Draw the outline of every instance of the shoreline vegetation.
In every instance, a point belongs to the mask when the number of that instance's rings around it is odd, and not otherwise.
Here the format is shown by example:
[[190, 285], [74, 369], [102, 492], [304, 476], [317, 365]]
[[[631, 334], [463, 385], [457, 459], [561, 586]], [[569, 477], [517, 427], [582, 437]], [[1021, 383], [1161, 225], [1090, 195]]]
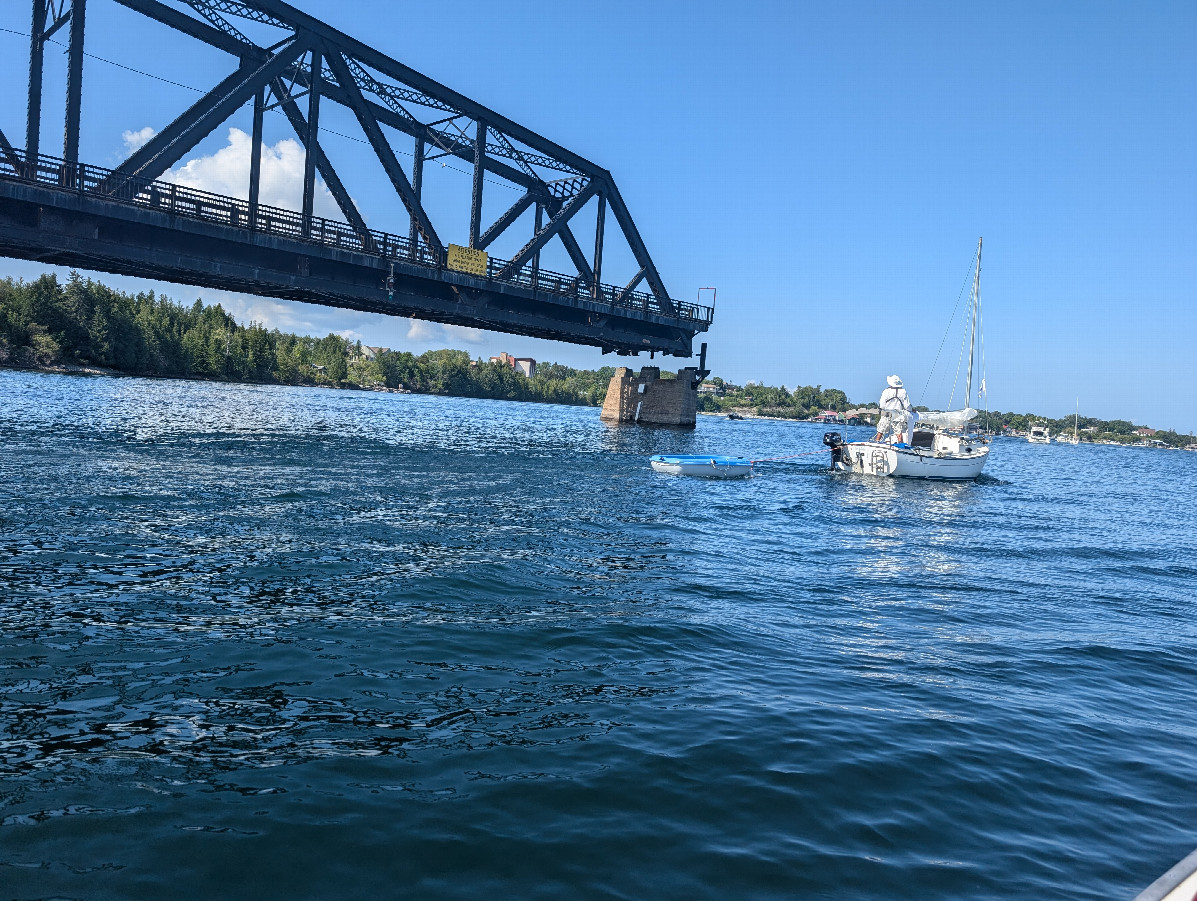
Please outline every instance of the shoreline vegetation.
[[[50, 274], [29, 282], [0, 279], [0, 367], [64, 372], [161, 377], [406, 392], [600, 407], [616, 367], [581, 370], [554, 363], [540, 363], [530, 378], [503, 363], [472, 360], [467, 351], [443, 349], [419, 354], [387, 350], [376, 353], [335, 333], [319, 339], [269, 330], [255, 322], [243, 327], [219, 305], [209, 306], [198, 300], [188, 307], [152, 291], [129, 295], [72, 272], [65, 286]], [[698, 412], [796, 420], [809, 419], [826, 411], [844, 413], [855, 408], [844, 392], [836, 388], [735, 385], [716, 376], [707, 381], [716, 391], [699, 396]], [[979, 422], [986, 430], [1024, 432], [1032, 425], [1045, 424], [1053, 435], [1072, 435], [1073, 417], [1056, 418], [990, 411]], [[1080, 417], [1081, 441], [1134, 444], [1144, 441], [1143, 428], [1127, 421]], [[1193, 437], [1157, 430], [1149, 438], [1166, 446], [1185, 447]], [[876, 402], [856, 409], [876, 411]]]

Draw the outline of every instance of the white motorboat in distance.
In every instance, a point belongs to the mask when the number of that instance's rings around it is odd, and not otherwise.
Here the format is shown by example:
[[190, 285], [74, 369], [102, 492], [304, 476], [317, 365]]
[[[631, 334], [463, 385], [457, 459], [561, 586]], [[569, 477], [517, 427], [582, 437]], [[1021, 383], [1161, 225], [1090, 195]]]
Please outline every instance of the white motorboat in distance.
[[1034, 425], [1030, 427], [1027, 438], [1028, 442], [1050, 444], [1051, 442], [1050, 434], [1046, 425]]
[[650, 458], [650, 464], [655, 471], [669, 474], [721, 479], [748, 477], [752, 472], [752, 461], [746, 458], [717, 455], [655, 455]]

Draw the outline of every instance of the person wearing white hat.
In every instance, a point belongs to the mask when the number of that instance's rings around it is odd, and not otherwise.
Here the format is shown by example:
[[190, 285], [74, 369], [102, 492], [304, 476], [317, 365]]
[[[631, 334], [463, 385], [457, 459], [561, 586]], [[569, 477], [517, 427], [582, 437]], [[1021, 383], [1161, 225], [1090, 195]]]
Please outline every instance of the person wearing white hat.
[[907, 393], [899, 376], [890, 374], [887, 378], [888, 387], [882, 392], [879, 404], [881, 412], [875, 441], [887, 440], [891, 443], [910, 443], [917, 414], [913, 409]]

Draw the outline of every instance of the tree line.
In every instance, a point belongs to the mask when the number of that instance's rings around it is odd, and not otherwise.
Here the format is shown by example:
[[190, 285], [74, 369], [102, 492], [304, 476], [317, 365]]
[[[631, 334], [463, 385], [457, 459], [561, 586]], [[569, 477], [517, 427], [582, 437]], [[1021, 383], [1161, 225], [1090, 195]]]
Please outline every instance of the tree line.
[[134, 294], [121, 292], [73, 272], [64, 285], [50, 274], [31, 282], [0, 279], [0, 365], [35, 368], [75, 365], [102, 367], [129, 374], [299, 385], [403, 389], [421, 393], [601, 406], [614, 367], [580, 371], [554, 362], [538, 366], [535, 377], [529, 379], [504, 364], [472, 360], [464, 350], [435, 350], [418, 355], [387, 350], [370, 359], [360, 344], [335, 334], [320, 338], [290, 334], [255, 323], [243, 326], [218, 304], [209, 306], [198, 300], [188, 307], [151, 291]]
[[705, 394], [699, 398], [699, 410], [716, 413], [748, 410], [758, 415], [777, 418], [806, 419], [824, 411], [844, 412], [853, 407], [845, 392], [839, 389], [825, 389], [821, 386], [800, 386], [790, 391], [784, 386], [776, 387], [750, 383], [744, 386], [736, 385], [717, 376], [708, 380], [719, 393], [715, 395]]
[[[387, 350], [372, 357], [357, 343], [335, 334], [320, 338], [290, 334], [255, 323], [243, 326], [218, 304], [209, 306], [198, 300], [188, 307], [151, 291], [134, 294], [118, 291], [73, 272], [63, 285], [51, 274], [30, 282], [0, 279], [0, 365], [33, 368], [78, 365], [103, 367], [129, 374], [299, 385], [400, 389], [421, 393], [597, 406], [602, 404], [614, 367], [583, 371], [554, 363], [539, 364], [534, 377], [526, 378], [506, 364], [483, 362], [460, 350], [436, 350], [417, 355]], [[708, 380], [719, 393], [700, 395], [699, 410], [716, 413], [745, 410], [764, 416], [804, 420], [825, 410], [843, 412], [853, 407], [844, 391], [819, 385], [788, 388], [755, 384], [735, 385], [717, 376]], [[1026, 430], [1033, 424], [1046, 424], [1053, 434], [1072, 433], [1073, 417], [1052, 419], [1032, 414], [985, 412], [977, 423], [987, 431]], [[1111, 440], [1129, 444], [1141, 440], [1132, 422], [1080, 417], [1083, 440]], [[1185, 446], [1194, 438], [1163, 430], [1151, 437], [1170, 445]]]

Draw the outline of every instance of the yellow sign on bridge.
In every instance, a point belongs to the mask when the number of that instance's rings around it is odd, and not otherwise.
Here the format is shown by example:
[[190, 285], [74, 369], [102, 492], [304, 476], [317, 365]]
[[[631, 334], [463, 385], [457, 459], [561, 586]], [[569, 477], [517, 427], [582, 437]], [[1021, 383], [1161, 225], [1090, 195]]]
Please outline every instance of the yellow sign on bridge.
[[450, 243], [448, 247], [447, 264], [449, 269], [481, 277], [487, 277], [488, 255], [485, 251], [462, 246]]

